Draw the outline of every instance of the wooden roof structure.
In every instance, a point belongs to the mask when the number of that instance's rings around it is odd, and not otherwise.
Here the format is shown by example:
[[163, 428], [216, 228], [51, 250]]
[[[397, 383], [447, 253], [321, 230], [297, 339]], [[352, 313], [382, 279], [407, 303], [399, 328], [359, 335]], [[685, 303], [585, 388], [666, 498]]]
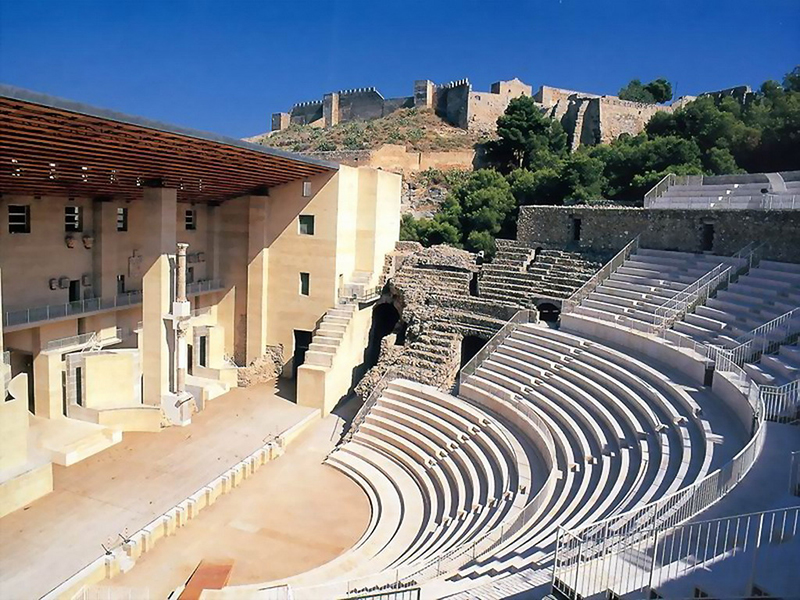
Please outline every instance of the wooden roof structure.
[[153, 186], [176, 188], [180, 202], [217, 202], [254, 192], [261, 193], [266, 188], [337, 170], [337, 164], [213, 134], [178, 127], [89, 106], [0, 84], [0, 194], [59, 195], [78, 197], [110, 197], [131, 200], [142, 198], [142, 187]]

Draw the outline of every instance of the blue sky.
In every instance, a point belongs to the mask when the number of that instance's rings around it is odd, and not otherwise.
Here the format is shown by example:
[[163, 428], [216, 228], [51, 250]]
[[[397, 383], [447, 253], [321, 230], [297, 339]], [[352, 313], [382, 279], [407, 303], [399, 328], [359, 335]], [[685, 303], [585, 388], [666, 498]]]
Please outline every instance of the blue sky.
[[662, 76], [676, 84], [681, 95], [746, 83], [756, 86], [766, 79], [779, 79], [800, 61], [800, 0], [532, 0], [524, 1], [347, 0], [0, 0], [0, 82], [146, 117], [238, 137], [269, 130], [270, 113], [288, 109], [294, 102], [317, 99], [330, 90], [375, 86], [387, 97], [411, 94], [414, 78], [443, 82], [468, 77], [476, 90], [487, 90], [491, 82], [516, 76], [537, 88], [542, 84], [612, 95], [633, 76], [646, 80]]

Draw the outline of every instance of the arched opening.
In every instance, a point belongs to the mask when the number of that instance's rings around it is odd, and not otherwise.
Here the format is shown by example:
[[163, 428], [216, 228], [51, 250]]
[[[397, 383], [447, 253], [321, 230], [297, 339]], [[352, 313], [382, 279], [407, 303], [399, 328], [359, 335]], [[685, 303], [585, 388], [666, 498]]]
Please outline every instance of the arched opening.
[[372, 313], [372, 323], [369, 335], [369, 342], [365, 354], [365, 358], [364, 362], [367, 369], [377, 364], [380, 353], [380, 345], [383, 338], [394, 330], [400, 318], [400, 316], [394, 305], [390, 303], [382, 303], [375, 306]]
[[560, 309], [555, 304], [547, 302], [542, 302], [537, 308], [539, 312], [539, 320], [549, 323], [553, 323], [557, 322], [560, 314]]
[[460, 366], [462, 367], [478, 353], [486, 344], [487, 340], [478, 336], [470, 335], [462, 337], [461, 348], [461, 355]]

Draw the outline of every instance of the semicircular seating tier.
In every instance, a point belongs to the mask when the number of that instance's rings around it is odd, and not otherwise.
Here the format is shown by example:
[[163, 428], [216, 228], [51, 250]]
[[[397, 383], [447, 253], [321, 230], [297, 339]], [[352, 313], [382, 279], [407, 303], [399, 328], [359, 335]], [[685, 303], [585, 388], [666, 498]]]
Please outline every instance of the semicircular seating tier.
[[[548, 581], [558, 527], [572, 528], [645, 505], [695, 483], [732, 457], [747, 435], [708, 392], [685, 386], [652, 366], [608, 346], [531, 323], [517, 327], [460, 386], [460, 399], [421, 384], [399, 379], [389, 385], [350, 438], [327, 457], [328, 464], [342, 471], [362, 487], [372, 506], [369, 526], [353, 547], [329, 563], [278, 583], [291, 585], [295, 599], [343, 596], [424, 584], [426, 597], [447, 597], [489, 583], [500, 591], [505, 579], [513, 593]], [[262, 585], [230, 587], [210, 594], [210, 598], [253, 598], [266, 586]], [[508, 576], [526, 572], [526, 581]]]

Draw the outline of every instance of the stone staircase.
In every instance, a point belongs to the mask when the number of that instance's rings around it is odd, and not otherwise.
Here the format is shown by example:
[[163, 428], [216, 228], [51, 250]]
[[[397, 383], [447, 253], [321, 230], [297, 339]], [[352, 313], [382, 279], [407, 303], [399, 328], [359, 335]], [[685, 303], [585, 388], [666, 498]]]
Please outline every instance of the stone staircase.
[[480, 296], [487, 299], [501, 301], [514, 301], [527, 308], [535, 307], [535, 298], [543, 296], [559, 299], [567, 298], [578, 289], [601, 267], [601, 263], [586, 259], [578, 253], [555, 250], [541, 250], [537, 253], [534, 249], [521, 242], [509, 240], [497, 240], [497, 254], [492, 262], [483, 266], [478, 288]]
[[328, 368], [332, 366], [334, 357], [344, 336], [351, 319], [357, 308], [357, 304], [353, 302], [344, 302], [326, 312], [313, 335], [311, 343], [305, 357], [305, 364], [320, 366]]

